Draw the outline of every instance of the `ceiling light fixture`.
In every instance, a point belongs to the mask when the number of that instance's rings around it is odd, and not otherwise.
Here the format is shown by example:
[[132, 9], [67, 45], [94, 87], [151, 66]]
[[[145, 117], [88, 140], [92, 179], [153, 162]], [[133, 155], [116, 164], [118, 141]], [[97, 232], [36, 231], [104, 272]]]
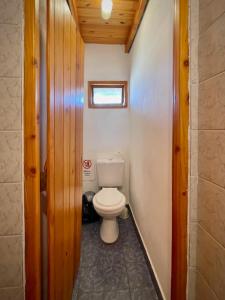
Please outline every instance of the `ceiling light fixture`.
[[101, 10], [102, 18], [106, 20], [108, 20], [111, 16], [113, 5], [113, 4], [112, 0], [102, 0], [101, 5]]

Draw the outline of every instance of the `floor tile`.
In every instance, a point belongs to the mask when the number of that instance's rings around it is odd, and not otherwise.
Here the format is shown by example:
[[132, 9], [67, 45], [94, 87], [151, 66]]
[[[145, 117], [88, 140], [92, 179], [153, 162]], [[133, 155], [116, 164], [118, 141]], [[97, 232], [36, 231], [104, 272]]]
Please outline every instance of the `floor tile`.
[[80, 268], [76, 284], [73, 295], [73, 300], [140, 300], [153, 300], [158, 299], [154, 288], [148, 268], [146, 263], [145, 256], [137, 236], [135, 228], [131, 218], [124, 220], [118, 219], [120, 234], [118, 240], [113, 244], [106, 244], [101, 240], [99, 232], [100, 230], [100, 222], [83, 225], [82, 230], [82, 237], [81, 260]]
[[80, 270], [79, 285], [79, 291], [80, 289], [83, 293], [87, 292], [91, 293], [92, 292], [99, 292], [104, 291], [104, 286], [105, 280], [104, 271], [101, 267], [101, 265], [97, 265], [90, 268], [83, 268]]
[[140, 288], [132, 290], [131, 291], [131, 299], [134, 300], [158, 300], [157, 295], [154, 289], [152, 288]]
[[146, 263], [131, 263], [127, 265], [127, 271], [129, 280], [130, 288], [135, 288], [148, 287], [153, 285]]
[[129, 288], [128, 279], [127, 272], [126, 274], [126, 269], [125, 265], [118, 263], [116, 263], [114, 264], [108, 268], [105, 268], [104, 273], [105, 280], [104, 289], [106, 291], [120, 290]]
[[75, 298], [72, 300], [104, 300], [104, 294], [103, 292], [87, 293], [80, 292], [79, 294], [78, 292], [78, 296], [77, 299]]
[[128, 289], [127, 290], [115, 291], [110, 292], [106, 292], [104, 295], [104, 300], [130, 300], [130, 293]]
[[133, 241], [132, 243], [132, 247], [130, 246], [131, 244], [125, 244], [125, 245], [122, 250], [124, 254], [124, 257], [127, 264], [132, 263], [146, 263], [144, 254], [140, 244], [139, 241]]

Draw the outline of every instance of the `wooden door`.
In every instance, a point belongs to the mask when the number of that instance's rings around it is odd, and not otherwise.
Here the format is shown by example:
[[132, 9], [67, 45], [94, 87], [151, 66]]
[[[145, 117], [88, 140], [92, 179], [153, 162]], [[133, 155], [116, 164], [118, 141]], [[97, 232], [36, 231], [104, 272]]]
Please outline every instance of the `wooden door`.
[[70, 11], [66, 0], [55, 0], [53, 1], [48, 1], [48, 70], [48, 143], [47, 176], [48, 214], [48, 299], [70, 300], [72, 297], [72, 291], [79, 265], [80, 255], [81, 206], [82, 194], [82, 140], [83, 88], [83, 42]]

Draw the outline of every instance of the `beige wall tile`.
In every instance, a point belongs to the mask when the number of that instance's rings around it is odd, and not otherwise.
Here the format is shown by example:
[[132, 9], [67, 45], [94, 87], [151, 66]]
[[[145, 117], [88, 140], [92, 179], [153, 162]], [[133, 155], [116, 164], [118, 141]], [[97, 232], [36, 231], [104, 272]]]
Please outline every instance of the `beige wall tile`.
[[4, 288], [0, 289], [0, 299], [3, 300], [23, 300], [24, 298], [24, 290], [25, 289], [17, 287], [19, 288]]
[[0, 237], [0, 287], [13, 287], [22, 286], [23, 279], [22, 276], [22, 260], [23, 262], [22, 255], [23, 251], [22, 250], [23, 246], [22, 245], [22, 236], [9, 236], [7, 237]]
[[225, 249], [219, 244], [200, 226], [198, 226], [198, 231], [197, 235], [198, 239], [197, 254], [197, 266], [200, 272], [206, 280], [211, 288], [215, 293], [219, 299], [224, 299], [225, 291]]
[[199, 155], [198, 153], [199, 161], [199, 176], [215, 183], [225, 188], [225, 131], [221, 130], [216, 131], [212, 130], [208, 131], [199, 131]]
[[198, 174], [198, 131], [196, 130], [191, 130], [190, 135], [190, 175], [193, 176], [197, 176]]
[[199, 39], [199, 76], [200, 82], [224, 71], [225, 69], [225, 38], [224, 40], [225, 32], [225, 14], [223, 14]]
[[198, 177], [196, 176], [192, 176], [194, 177], [190, 177], [190, 195], [189, 193], [190, 202], [189, 200], [190, 205], [189, 209], [190, 213], [189, 217], [191, 221], [197, 221], [198, 219], [197, 205], [198, 189]]
[[200, 0], [200, 4], [199, 25], [200, 34], [204, 32], [215, 20], [225, 12], [225, 0], [214, 0], [208, 1], [204, 0]]
[[225, 247], [225, 189], [218, 186], [205, 180], [199, 179], [198, 194], [199, 194], [198, 201], [198, 213], [199, 221], [202, 227], [207, 231], [220, 243]]
[[23, 233], [22, 173], [22, 86], [23, 36], [23, 0], [0, 0], [0, 299], [5, 300], [20, 300], [24, 299], [24, 294], [23, 287], [24, 283], [23, 278], [23, 235], [19, 235]]
[[190, 300], [196, 300], [196, 268], [189, 268], [188, 271], [188, 282], [187, 299]]
[[198, 271], [196, 274], [196, 293], [195, 297], [197, 297], [193, 300], [218, 300], [217, 296], [216, 295], [210, 287], [206, 281], [203, 277]]
[[190, 83], [198, 83], [198, 42], [199, 30], [199, 26], [198, 21], [199, 23], [199, 16], [198, 18], [199, 13], [198, 4], [198, 0], [190, 0], [189, 19], [189, 36], [190, 42], [189, 40], [190, 54]]
[[16, 130], [21, 129], [21, 79], [17, 78], [0, 78], [0, 100], [1, 98], [0, 105], [0, 130]]
[[199, 86], [199, 102], [198, 109], [199, 113], [198, 117], [199, 127], [201, 129], [225, 129], [225, 73], [223, 73], [206, 81], [201, 83]]
[[0, 76], [4, 77], [4, 76], [8, 77], [12, 76], [17, 77], [21, 76], [21, 68], [22, 52], [21, 29], [21, 27], [16, 25], [6, 25], [4, 24], [0, 26], [0, 42], [1, 40], [0, 47]]
[[198, 84], [191, 84], [190, 89], [190, 125], [191, 129], [198, 129], [198, 91], [199, 87]]
[[0, 3], [0, 24], [21, 24], [22, 22], [22, 1], [14, 0], [1, 0]]
[[21, 137], [21, 133], [19, 132], [0, 132], [0, 182], [20, 182], [21, 180], [21, 142], [22, 144]]
[[21, 184], [16, 184], [0, 183], [0, 235], [9, 235], [22, 234], [23, 219], [22, 196], [22, 188]]
[[190, 222], [189, 227], [190, 232], [189, 235], [189, 266], [192, 267], [196, 267], [197, 265], [197, 258], [196, 254], [197, 246], [197, 223], [195, 222]]
[[190, 70], [191, 84], [197, 84], [199, 79], [198, 62], [198, 56], [195, 54], [198, 53], [198, 41], [197, 37], [190, 39]]

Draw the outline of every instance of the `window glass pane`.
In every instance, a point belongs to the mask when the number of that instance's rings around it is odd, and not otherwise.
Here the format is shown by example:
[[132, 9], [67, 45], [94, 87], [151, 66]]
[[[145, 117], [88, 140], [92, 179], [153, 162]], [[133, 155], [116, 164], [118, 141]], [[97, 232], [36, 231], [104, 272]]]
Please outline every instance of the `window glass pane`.
[[93, 103], [96, 105], [119, 105], [123, 104], [123, 88], [121, 87], [94, 87], [93, 90]]

